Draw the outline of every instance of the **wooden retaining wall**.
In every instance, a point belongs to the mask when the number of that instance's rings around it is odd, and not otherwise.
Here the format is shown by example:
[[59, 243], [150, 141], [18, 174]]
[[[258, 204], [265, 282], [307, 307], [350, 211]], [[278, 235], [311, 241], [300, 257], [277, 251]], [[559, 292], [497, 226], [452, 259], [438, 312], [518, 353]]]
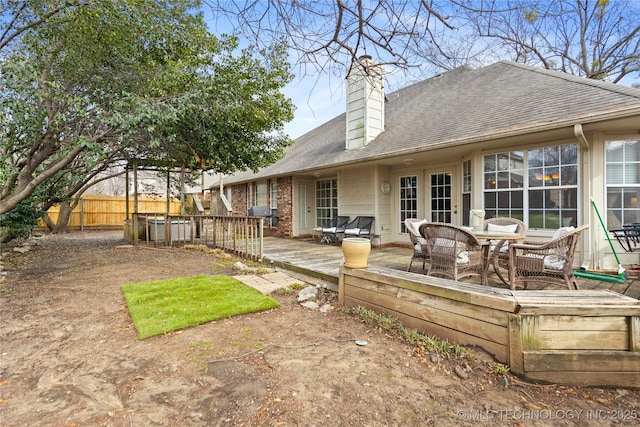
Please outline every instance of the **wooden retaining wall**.
[[640, 388], [640, 301], [609, 291], [601, 290], [578, 291], [562, 290], [549, 291], [529, 290], [516, 291], [459, 282], [374, 266], [364, 269], [350, 269], [341, 265], [339, 279], [339, 302], [346, 307], [360, 306], [395, 317], [408, 327], [463, 345], [479, 346], [492, 354], [498, 361], [509, 365], [512, 372], [528, 380], [570, 385], [585, 386]]

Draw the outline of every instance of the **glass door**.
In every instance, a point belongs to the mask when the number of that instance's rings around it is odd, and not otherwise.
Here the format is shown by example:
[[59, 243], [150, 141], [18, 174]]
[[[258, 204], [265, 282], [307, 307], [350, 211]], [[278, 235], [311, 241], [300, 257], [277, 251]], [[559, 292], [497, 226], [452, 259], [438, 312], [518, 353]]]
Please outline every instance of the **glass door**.
[[313, 182], [305, 181], [298, 181], [297, 208], [297, 235], [310, 235], [314, 226], [312, 219], [313, 213], [315, 209], [314, 188]]
[[453, 208], [452, 201], [452, 174], [449, 170], [448, 172], [439, 172], [429, 174], [429, 196], [427, 199], [429, 202], [430, 220], [433, 222], [452, 223], [452, 217]]
[[418, 218], [418, 179], [417, 175], [408, 175], [399, 177], [399, 190], [398, 194], [399, 198], [399, 229], [401, 233], [407, 233], [405, 222], [405, 219], [412, 218]]

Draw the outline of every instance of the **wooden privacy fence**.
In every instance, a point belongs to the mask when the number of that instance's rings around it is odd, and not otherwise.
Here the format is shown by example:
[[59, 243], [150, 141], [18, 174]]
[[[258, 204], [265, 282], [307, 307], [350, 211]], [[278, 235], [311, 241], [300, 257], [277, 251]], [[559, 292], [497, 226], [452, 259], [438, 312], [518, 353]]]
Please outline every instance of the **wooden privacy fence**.
[[151, 244], [166, 246], [173, 246], [187, 243], [205, 245], [209, 247], [218, 248], [245, 258], [261, 262], [263, 255], [263, 245], [264, 217], [258, 217], [195, 215], [169, 215], [158, 213], [147, 213], [141, 212], [133, 215], [133, 219], [125, 222], [125, 239], [137, 243], [141, 241]]
[[[112, 228], [122, 227], [126, 218], [126, 197], [117, 196], [87, 195], [82, 197], [77, 207], [72, 211], [68, 227], [73, 228]], [[167, 203], [166, 199], [145, 198], [138, 198], [138, 211], [151, 212], [166, 212], [167, 208]], [[170, 203], [170, 214], [180, 214], [180, 202], [173, 199]], [[46, 211], [54, 222], [58, 219], [60, 206], [55, 206]], [[129, 208], [130, 216], [134, 209], [133, 199], [129, 199]], [[41, 221], [39, 226], [44, 227], [44, 223]]]

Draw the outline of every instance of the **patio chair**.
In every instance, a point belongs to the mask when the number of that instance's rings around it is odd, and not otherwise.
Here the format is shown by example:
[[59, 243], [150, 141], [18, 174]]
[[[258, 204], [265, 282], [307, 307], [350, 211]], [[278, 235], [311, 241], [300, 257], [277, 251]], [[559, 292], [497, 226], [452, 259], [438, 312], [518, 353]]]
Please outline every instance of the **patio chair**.
[[428, 252], [426, 240], [420, 235], [419, 228], [422, 224], [428, 223], [424, 220], [412, 218], [407, 218], [405, 221], [405, 225], [408, 234], [411, 241], [413, 252], [407, 271], [410, 271], [414, 260], [422, 261], [422, 270], [426, 270], [426, 263], [428, 260]]
[[337, 243], [338, 239], [338, 236], [344, 233], [346, 224], [349, 222], [350, 218], [349, 216], [338, 216], [331, 219], [326, 223], [322, 227], [322, 236], [319, 244], [324, 244]]
[[353, 221], [345, 225], [344, 234], [344, 238], [353, 237], [362, 237], [369, 238], [373, 237], [373, 229], [374, 217], [370, 216], [357, 216]]
[[427, 275], [439, 276], [455, 280], [471, 276], [480, 276], [482, 285], [487, 285], [487, 267], [489, 248], [489, 241], [480, 241], [470, 232], [465, 229], [451, 224], [439, 223], [426, 223], [419, 227], [420, 235], [427, 241], [428, 255], [430, 263]]
[[640, 251], [640, 223], [631, 223], [627, 224], [624, 224], [622, 229], [615, 229], [609, 230], [617, 240], [625, 251], [626, 252], [635, 252]]
[[[490, 240], [490, 253], [489, 258], [492, 262], [494, 270], [499, 279], [504, 283], [508, 285], [509, 254], [508, 250], [509, 242], [505, 240]], [[524, 235], [527, 231], [527, 226], [521, 221], [515, 218], [501, 217], [493, 217], [485, 220], [483, 224], [483, 230], [514, 233]], [[503, 276], [502, 269], [507, 270], [507, 274]]]
[[577, 282], [573, 274], [573, 263], [575, 252], [581, 233], [590, 226], [584, 225], [577, 228], [571, 227], [564, 227], [557, 230], [550, 242], [538, 242], [526, 241], [509, 245], [509, 281], [511, 290], [515, 290], [517, 285], [522, 284], [526, 288], [528, 283], [555, 284], [567, 286], [568, 289], [578, 290]]

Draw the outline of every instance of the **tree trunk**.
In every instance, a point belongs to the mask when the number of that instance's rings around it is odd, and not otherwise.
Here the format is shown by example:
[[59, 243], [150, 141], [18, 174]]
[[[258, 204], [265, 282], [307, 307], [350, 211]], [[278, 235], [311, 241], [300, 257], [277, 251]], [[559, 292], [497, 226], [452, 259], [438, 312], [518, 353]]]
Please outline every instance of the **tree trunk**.
[[78, 203], [76, 198], [73, 203], [70, 201], [64, 201], [59, 204], [60, 208], [57, 220], [55, 223], [53, 221], [46, 212], [42, 218], [45, 224], [50, 231], [55, 234], [66, 232], [72, 211]]

